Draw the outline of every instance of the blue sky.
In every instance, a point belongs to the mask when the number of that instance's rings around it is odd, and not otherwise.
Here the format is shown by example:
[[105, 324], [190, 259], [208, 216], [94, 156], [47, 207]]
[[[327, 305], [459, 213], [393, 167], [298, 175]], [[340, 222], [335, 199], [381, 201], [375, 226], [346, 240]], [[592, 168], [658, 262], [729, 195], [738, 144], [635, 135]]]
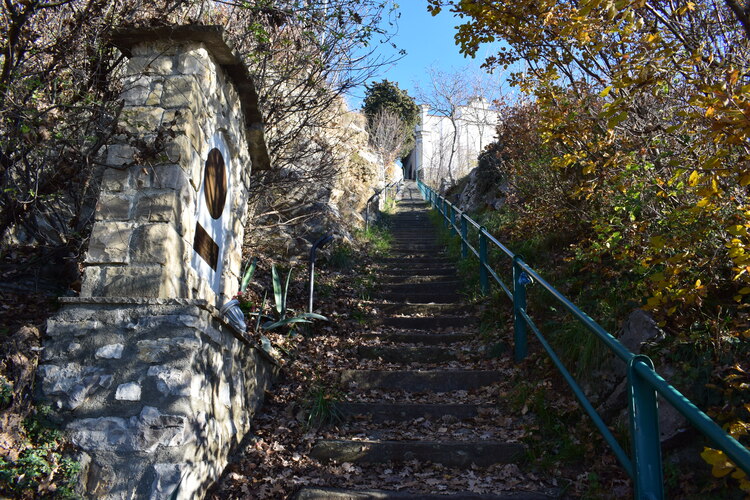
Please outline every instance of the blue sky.
[[[423, 81], [425, 69], [431, 66], [435, 66], [444, 71], [453, 71], [462, 70], [468, 67], [477, 72], [485, 72], [480, 68], [485, 56], [493, 53], [491, 46], [481, 47], [476, 58], [463, 57], [455, 43], [454, 38], [456, 27], [463, 21], [445, 10], [435, 17], [428, 12], [426, 0], [400, 0], [398, 4], [401, 15], [397, 21], [398, 31], [392, 41], [401, 49], [406, 51], [407, 55], [392, 65], [382, 68], [375, 81], [387, 79], [398, 83], [400, 88], [405, 89], [412, 97], [416, 97], [415, 84]], [[365, 88], [361, 88], [349, 98], [350, 106], [354, 109], [360, 108]], [[381, 45], [380, 50], [383, 55], [393, 55], [397, 52], [388, 45]]]

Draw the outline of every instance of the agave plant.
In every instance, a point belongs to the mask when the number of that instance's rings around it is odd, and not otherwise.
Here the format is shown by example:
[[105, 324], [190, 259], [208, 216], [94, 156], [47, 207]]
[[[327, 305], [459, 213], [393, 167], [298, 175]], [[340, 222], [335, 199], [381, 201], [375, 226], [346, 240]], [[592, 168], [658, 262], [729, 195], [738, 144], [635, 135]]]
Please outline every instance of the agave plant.
[[327, 317], [314, 313], [301, 313], [294, 316], [294, 311], [287, 307], [287, 297], [292, 273], [292, 269], [289, 270], [284, 284], [282, 285], [280, 277], [274, 265], [272, 265], [272, 280], [274, 296], [274, 307], [275, 317], [262, 324], [261, 328], [266, 331], [296, 323], [310, 323], [315, 319], [327, 321]]
[[246, 268], [242, 278], [239, 293], [242, 294], [246, 291], [248, 286], [252, 279], [257, 267], [257, 257], [254, 257], [251, 262]]

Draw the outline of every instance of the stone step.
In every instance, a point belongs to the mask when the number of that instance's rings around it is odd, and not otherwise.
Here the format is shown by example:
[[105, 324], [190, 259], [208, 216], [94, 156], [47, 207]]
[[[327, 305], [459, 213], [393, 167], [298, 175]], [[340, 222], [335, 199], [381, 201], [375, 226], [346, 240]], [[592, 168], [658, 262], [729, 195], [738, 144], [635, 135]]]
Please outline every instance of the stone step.
[[414, 244], [422, 244], [426, 245], [435, 246], [439, 248], [444, 249], [445, 247], [437, 238], [433, 237], [424, 237], [417, 235], [411, 234], [413, 235], [395, 235], [391, 233], [392, 237], [391, 244], [401, 244], [405, 245]]
[[403, 333], [377, 333], [361, 334], [360, 336], [365, 339], [377, 338], [389, 342], [397, 343], [399, 342], [404, 343], [430, 345], [448, 345], [472, 340], [475, 336], [473, 334], [455, 333], [442, 333], [438, 334], [434, 333], [405, 332]]
[[445, 257], [430, 255], [428, 256], [423, 256], [385, 257], [375, 262], [378, 264], [396, 267], [411, 267], [415, 264], [428, 264], [435, 267], [439, 266], [443, 267], [454, 266], [453, 260], [449, 257]]
[[369, 417], [373, 422], [408, 421], [420, 418], [433, 419], [440, 419], [446, 416], [450, 416], [460, 420], [475, 418], [478, 414], [480, 406], [472, 404], [425, 404], [393, 403], [368, 403], [349, 402], [336, 404], [342, 413], [350, 417], [355, 416]]
[[413, 244], [417, 245], [421, 244], [444, 248], [439, 239], [433, 236], [423, 236], [413, 233], [409, 235], [405, 234], [400, 235], [391, 233], [392, 237], [391, 244], [401, 244], [406, 245]]
[[395, 389], [413, 392], [446, 392], [462, 390], [471, 390], [490, 385], [500, 380], [503, 376], [502, 372], [493, 370], [407, 370], [403, 371], [369, 370], [349, 370], [341, 372], [341, 384], [355, 383], [358, 389]]
[[423, 239], [433, 241], [439, 241], [439, 236], [434, 232], [432, 228], [416, 227], [408, 227], [392, 226], [389, 232], [395, 239], [405, 238], [406, 239]]
[[389, 232], [395, 240], [404, 239], [411, 240], [409, 239], [420, 240], [420, 239], [439, 242], [439, 236], [431, 229], [423, 230], [424, 224], [420, 224], [419, 226], [412, 226], [408, 225], [404, 226], [392, 226]]
[[456, 352], [443, 347], [433, 346], [412, 347], [410, 346], [358, 346], [357, 351], [358, 357], [364, 359], [383, 359], [383, 361], [390, 363], [439, 363], [458, 359]]
[[443, 252], [444, 247], [434, 244], [417, 244], [405, 243], [407, 244], [391, 245], [390, 252], [392, 254], [405, 254], [412, 253], [416, 255], [421, 254], [437, 255]]
[[441, 264], [437, 265], [421, 264], [415, 264], [410, 266], [396, 266], [382, 267], [378, 270], [378, 274], [382, 276], [437, 276], [449, 274], [456, 275], [456, 268], [452, 265]]
[[446, 294], [455, 295], [463, 285], [463, 282], [455, 279], [450, 281], [409, 283], [396, 283], [386, 284], [382, 282], [382, 287], [384, 292], [395, 294], [428, 294], [438, 292], [437, 295], [441, 295]]
[[525, 450], [523, 445], [519, 443], [487, 442], [443, 442], [421, 441], [361, 441], [339, 440], [321, 440], [314, 445], [310, 452], [311, 457], [321, 461], [328, 461], [356, 463], [372, 463], [403, 462], [412, 460], [427, 461], [448, 466], [469, 467], [473, 464], [481, 468], [500, 463], [512, 463], [521, 457]]
[[378, 280], [382, 285], [395, 284], [402, 284], [433, 283], [437, 285], [448, 282], [455, 282], [457, 278], [456, 273], [448, 274], [449, 273], [441, 275], [415, 275], [406, 274], [399, 276], [383, 276]]
[[402, 256], [413, 255], [414, 257], [421, 256], [445, 257], [444, 247], [430, 244], [419, 245], [409, 244], [402, 245], [392, 245], [389, 252], [390, 256], [404, 257]]
[[445, 255], [438, 250], [425, 251], [413, 250], [402, 251], [396, 250], [390, 250], [389, 255], [395, 258], [400, 258], [407, 259], [410, 261], [416, 259], [431, 259], [435, 258], [440, 259], [445, 258]]
[[[419, 330], [431, 330], [445, 328], [462, 328], [476, 324], [476, 318], [463, 316], [435, 316], [431, 317], [387, 317], [374, 321], [381, 325], [404, 329]], [[439, 303], [443, 301], [437, 300], [436, 299], [435, 303]], [[421, 303], [424, 301], [414, 301]]]
[[375, 261], [379, 264], [383, 264], [391, 266], [395, 265], [397, 266], [406, 263], [410, 265], [413, 264], [422, 264], [426, 262], [431, 263], [439, 262], [445, 266], [451, 265], [455, 266], [455, 263], [452, 258], [442, 253], [437, 253], [429, 255], [413, 255], [405, 254], [393, 257], [383, 257]]
[[444, 494], [411, 493], [402, 491], [393, 491], [366, 489], [362, 490], [350, 490], [321, 487], [304, 487], [291, 497], [294, 500], [415, 500], [535, 500], [548, 500], [559, 496], [533, 492], [509, 492], [498, 494], [482, 494], [463, 492]]
[[461, 296], [455, 291], [448, 290], [444, 291], [440, 290], [440, 287], [435, 287], [436, 289], [430, 292], [402, 291], [393, 292], [391, 291], [378, 291], [373, 296], [383, 300], [394, 302], [427, 303], [435, 303], [456, 302], [461, 300]]
[[378, 309], [379, 312], [396, 315], [420, 315], [424, 316], [445, 315], [461, 316], [462, 315], [474, 313], [474, 308], [463, 304], [449, 303], [416, 303], [412, 304], [396, 303], [386, 303], [370, 301], [367, 303]]

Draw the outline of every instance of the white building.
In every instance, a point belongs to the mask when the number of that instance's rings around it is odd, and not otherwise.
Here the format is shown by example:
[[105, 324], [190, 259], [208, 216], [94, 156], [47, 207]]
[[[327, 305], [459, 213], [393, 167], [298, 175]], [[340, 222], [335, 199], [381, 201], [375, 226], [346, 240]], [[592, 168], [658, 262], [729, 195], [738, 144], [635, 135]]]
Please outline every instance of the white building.
[[415, 148], [411, 153], [404, 168], [405, 177], [412, 179], [418, 178], [438, 188], [444, 182], [452, 183], [466, 175], [476, 166], [479, 153], [491, 142], [495, 139], [497, 125], [499, 118], [497, 111], [490, 108], [490, 103], [482, 97], [472, 98], [466, 105], [456, 107], [453, 120], [448, 116], [433, 115], [429, 113], [429, 105], [421, 104], [421, 116], [415, 130], [416, 140]]

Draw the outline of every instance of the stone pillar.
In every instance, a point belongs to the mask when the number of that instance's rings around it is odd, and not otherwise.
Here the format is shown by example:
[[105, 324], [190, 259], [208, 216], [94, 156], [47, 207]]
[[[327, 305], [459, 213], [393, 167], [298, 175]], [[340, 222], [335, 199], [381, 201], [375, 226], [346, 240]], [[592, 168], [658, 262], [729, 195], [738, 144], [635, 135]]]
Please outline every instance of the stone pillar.
[[81, 295], [100, 297], [204, 298], [218, 307], [235, 294], [241, 265], [241, 247], [251, 168], [266, 168], [267, 154], [255, 138], [262, 129], [256, 98], [250, 79], [237, 68], [243, 68], [215, 28], [197, 26], [122, 33], [114, 37], [120, 49], [131, 55], [123, 77], [123, 107], [120, 118], [121, 135], [108, 147], [105, 171], [87, 256]]
[[52, 405], [82, 459], [81, 495], [94, 498], [173, 498], [199, 498], [223, 470], [231, 450], [249, 430], [250, 420], [278, 369], [274, 362], [222, 318], [217, 309], [237, 292], [243, 232], [251, 168], [268, 168], [256, 95], [245, 68], [224, 40], [220, 28], [192, 26], [142, 30], [115, 34], [116, 45], [130, 58], [123, 77], [124, 91], [119, 136], [110, 144], [85, 267], [81, 297], [62, 299], [63, 309], [49, 321], [37, 386], [40, 398]]

